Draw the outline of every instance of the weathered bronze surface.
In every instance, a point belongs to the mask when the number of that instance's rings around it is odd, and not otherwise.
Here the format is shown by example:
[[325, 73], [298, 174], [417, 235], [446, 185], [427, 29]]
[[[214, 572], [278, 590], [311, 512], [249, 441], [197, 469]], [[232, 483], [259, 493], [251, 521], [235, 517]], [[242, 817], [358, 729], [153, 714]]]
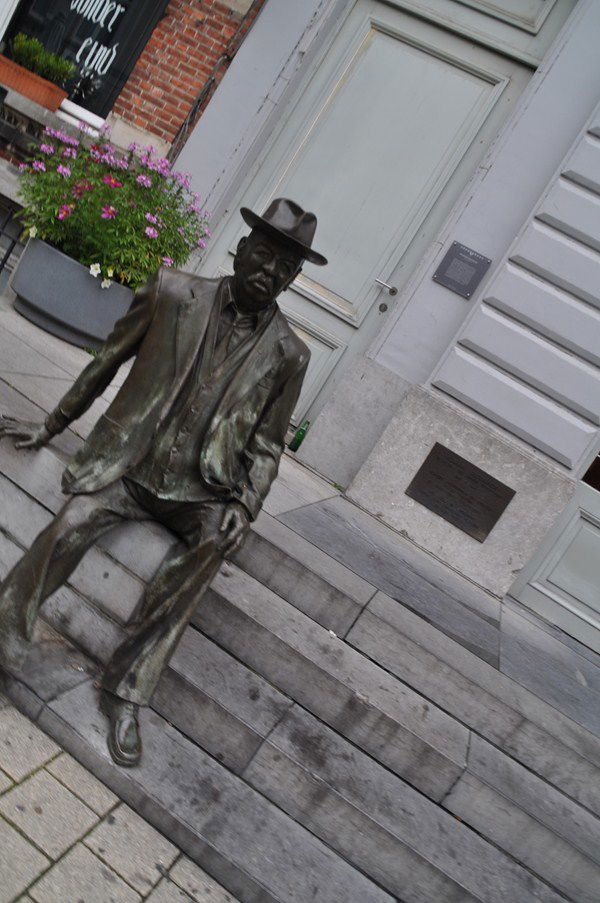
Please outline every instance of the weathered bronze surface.
[[415, 500], [480, 542], [484, 541], [515, 494], [515, 491], [446, 447], [436, 443], [406, 490], [406, 495]]
[[308, 365], [309, 351], [291, 329], [274, 300], [298, 275], [305, 258], [322, 265], [327, 261], [311, 248], [317, 219], [286, 198], [274, 201], [262, 217], [242, 207], [242, 215], [253, 231], [238, 243], [233, 276], [214, 280], [164, 269], [135, 295], [132, 307], [43, 424], [29, 424], [2, 417], [0, 436], [12, 436], [18, 447], [39, 448], [84, 413], [107, 386], [124, 360], [135, 359], [125, 383], [63, 474], [63, 491], [72, 497], [0, 585], [0, 663], [11, 670], [21, 667], [40, 606], [68, 578], [90, 545], [123, 520], [157, 520], [171, 529], [178, 539], [148, 586], [126, 641], [116, 650], [104, 673], [102, 705], [110, 720], [108, 743], [112, 758], [121, 765], [136, 765], [142, 752], [137, 715], [139, 705], [148, 704], [161, 673], [223, 558], [237, 549], [261, 507], [279, 466], [287, 428]]

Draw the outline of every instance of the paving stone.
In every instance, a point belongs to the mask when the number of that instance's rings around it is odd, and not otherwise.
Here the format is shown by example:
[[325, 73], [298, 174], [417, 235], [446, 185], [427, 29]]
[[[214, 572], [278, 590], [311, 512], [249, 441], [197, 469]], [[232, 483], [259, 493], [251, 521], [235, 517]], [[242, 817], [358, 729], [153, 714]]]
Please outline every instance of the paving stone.
[[8, 707], [0, 710], [0, 767], [15, 781], [20, 781], [33, 770], [40, 767], [57, 754], [60, 750], [56, 744], [17, 710], [12, 707]]
[[[440, 893], [442, 876], [449, 879], [450, 896], [462, 887], [472, 898], [492, 903], [527, 900], [560, 901], [560, 896], [475, 833], [304, 711], [295, 706], [272, 733], [243, 776], [272, 799], [395, 895], [405, 900], [448, 899], [448, 892]], [[408, 870], [404, 867], [392, 872], [389, 865], [395, 860], [400, 864], [406, 846], [421, 860], [420, 867]], [[432, 895], [431, 878], [425, 886], [428, 896], [424, 896], [424, 879], [427, 867], [438, 871], [436, 892], [439, 896]], [[342, 823], [351, 824], [353, 839], [344, 836], [342, 848], [338, 847]], [[373, 845], [372, 829], [376, 826], [377, 844]]]
[[477, 592], [466, 580], [461, 580], [446, 567], [436, 562], [411, 544], [345, 499], [335, 498], [312, 504], [280, 516], [281, 521], [379, 589], [425, 617], [438, 628], [487, 661], [497, 666], [499, 651], [499, 601], [481, 591]]
[[[577, 903], [597, 903], [600, 884], [600, 867], [573, 848], [570, 844], [523, 811], [521, 807], [506, 798], [470, 774], [465, 774], [459, 780], [443, 804], [447, 809], [533, 871]], [[596, 833], [596, 846], [600, 835]]]
[[90, 809], [100, 816], [104, 815], [118, 803], [118, 797], [92, 774], [82, 766], [71, 756], [65, 752], [48, 764], [45, 769], [49, 772], [81, 799]]
[[182, 856], [172, 868], [169, 874], [169, 879], [185, 892], [197, 903], [237, 903], [236, 899], [187, 856]]
[[141, 900], [141, 896], [124, 882], [120, 877], [97, 858], [94, 854], [81, 844], [77, 844], [29, 890], [30, 894], [37, 903], [73, 903], [81, 901], [88, 903], [136, 903]]
[[77, 757], [106, 780], [121, 797], [140, 810], [221, 883], [241, 898], [269, 903], [300, 903], [313, 897], [321, 903], [347, 903], [353, 897], [374, 903], [392, 903], [392, 898], [259, 794], [208, 756], [152, 711], [144, 710], [141, 721], [145, 750], [141, 765], [135, 769], [120, 769], [110, 761], [105, 742], [106, 720], [97, 711], [96, 694], [91, 685], [83, 685], [54, 701], [43, 711], [41, 722], [68, 746], [77, 747]]
[[2, 771], [0, 771], [0, 794], [8, 789], [13, 786], [13, 782], [9, 776]]
[[[167, 879], [163, 879], [156, 887], [146, 899], [150, 903], [189, 903], [194, 899], [181, 890], [178, 886]], [[212, 897], [210, 902], [213, 903]]]
[[47, 868], [50, 862], [41, 852], [36, 849], [11, 826], [0, 818], [0, 903], [8, 903], [13, 900], [43, 871]]
[[51, 858], [56, 859], [95, 824], [98, 819], [97, 815], [93, 812], [51, 775], [42, 770], [8, 792], [0, 800], [0, 813], [9, 820]]
[[230, 577], [218, 575], [192, 620], [202, 631], [284, 692], [434, 799], [441, 799], [465, 766], [468, 730], [416, 693], [247, 575], [232, 566]]
[[178, 849], [126, 805], [121, 804], [100, 823], [85, 839], [85, 844], [132, 886], [145, 896], [160, 879], [161, 875], [170, 868], [179, 853]]
[[500, 747], [509, 755], [595, 812], [600, 814], [599, 740], [587, 731], [441, 633], [399, 603], [382, 593], [377, 593], [348, 635], [349, 642], [368, 655], [373, 657], [402, 680], [417, 688], [435, 703]]

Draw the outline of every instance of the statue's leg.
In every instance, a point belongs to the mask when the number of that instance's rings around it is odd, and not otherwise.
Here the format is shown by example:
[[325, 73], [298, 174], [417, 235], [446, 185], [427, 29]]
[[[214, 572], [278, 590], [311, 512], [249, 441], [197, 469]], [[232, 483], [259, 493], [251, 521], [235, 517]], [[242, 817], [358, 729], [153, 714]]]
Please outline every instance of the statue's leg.
[[103, 680], [103, 688], [112, 694], [137, 705], [147, 705], [162, 673], [204, 593], [219, 569], [222, 559], [223, 535], [219, 530], [224, 510], [222, 504], [201, 505], [187, 505], [189, 511], [184, 525], [178, 524], [172, 519], [160, 518], [164, 523], [179, 534], [183, 541], [170, 550], [147, 589], [139, 624], [131, 635], [115, 652], [106, 668]]
[[69, 500], [49, 525], [38, 536], [31, 547], [9, 573], [0, 586], [0, 665], [18, 668], [22, 663], [38, 612], [43, 601], [67, 580], [87, 550], [99, 537], [125, 519], [149, 517], [129, 495], [120, 481], [99, 492], [87, 495], [75, 495]]

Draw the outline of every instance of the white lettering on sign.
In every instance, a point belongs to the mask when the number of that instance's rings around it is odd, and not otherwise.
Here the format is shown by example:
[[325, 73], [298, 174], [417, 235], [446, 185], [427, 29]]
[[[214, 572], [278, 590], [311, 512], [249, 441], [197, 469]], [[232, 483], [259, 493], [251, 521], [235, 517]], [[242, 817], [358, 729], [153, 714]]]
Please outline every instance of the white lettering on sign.
[[118, 42], [111, 47], [107, 47], [88, 37], [82, 43], [76, 55], [76, 62], [81, 64], [83, 55], [87, 49], [88, 51], [87, 55], [83, 61], [83, 68], [96, 71], [100, 75], [105, 75], [116, 57], [118, 45]]
[[107, 29], [111, 32], [118, 17], [126, 11], [126, 8], [113, 0], [71, 0], [70, 7], [71, 10], [78, 13], [84, 18]]

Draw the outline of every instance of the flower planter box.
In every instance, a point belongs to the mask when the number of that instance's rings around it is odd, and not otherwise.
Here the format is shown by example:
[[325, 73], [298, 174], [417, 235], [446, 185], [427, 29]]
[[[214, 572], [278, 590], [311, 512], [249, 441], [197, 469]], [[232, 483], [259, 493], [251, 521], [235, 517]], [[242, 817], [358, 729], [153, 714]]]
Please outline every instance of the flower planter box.
[[91, 276], [89, 269], [39, 239], [30, 239], [19, 260], [18, 265], [12, 277], [11, 286], [17, 296], [14, 305], [15, 309], [25, 317], [48, 332], [82, 348], [99, 349], [111, 331], [116, 321], [126, 313], [133, 299], [133, 290], [115, 283], [105, 290], [100, 287], [100, 280]]
[[4, 56], [0, 55], [0, 84], [17, 92], [51, 111], [56, 111], [64, 99], [68, 96], [66, 91], [56, 85], [28, 70]]

